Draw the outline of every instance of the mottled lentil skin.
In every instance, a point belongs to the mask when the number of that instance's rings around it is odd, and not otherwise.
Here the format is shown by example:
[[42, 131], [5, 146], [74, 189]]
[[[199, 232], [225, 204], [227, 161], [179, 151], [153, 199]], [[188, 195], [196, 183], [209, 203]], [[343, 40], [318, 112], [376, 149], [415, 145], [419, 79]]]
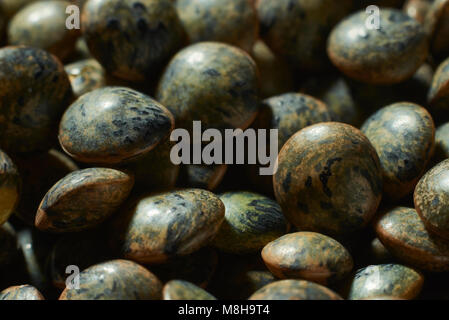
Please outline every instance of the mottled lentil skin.
[[132, 81], [141, 81], [155, 77], [159, 71], [170, 58], [174, 54], [184, 45], [186, 36], [173, 4], [168, 0], [99, 0], [87, 2], [83, 9], [81, 22], [83, 33], [91, 53], [103, 66], [109, 73], [119, 78]]
[[437, 128], [436, 130], [435, 139], [435, 148], [434, 157], [435, 161], [439, 162], [449, 158], [449, 123], [445, 123]]
[[376, 212], [382, 196], [382, 180], [380, 162], [375, 150], [367, 138], [357, 129], [347, 124], [328, 122], [307, 127], [294, 135], [284, 146], [278, 155], [278, 169], [273, 178], [274, 189], [276, 198], [288, 220], [301, 230], [308, 231], [314, 231], [330, 235], [342, 235], [352, 233], [366, 226]]
[[60, 237], [54, 244], [48, 256], [47, 264], [51, 281], [54, 286], [61, 289], [65, 289], [66, 285], [66, 279], [70, 274], [66, 273], [67, 266], [73, 265], [77, 266], [82, 270], [99, 263], [106, 261], [113, 256], [108, 249], [105, 234], [103, 229], [95, 229], [91, 231], [70, 234]]
[[287, 60], [293, 66], [310, 71], [322, 70], [324, 66], [328, 66], [328, 61], [325, 50], [327, 37], [332, 28], [336, 23], [350, 12], [352, 5], [352, 0], [335, 1], [331, 0], [258, 0], [256, 3], [260, 24], [260, 31], [261, 37], [273, 51], [273, 52]]
[[136, 187], [143, 191], [159, 191], [172, 189], [174, 188], [180, 172], [180, 166], [173, 164], [170, 158], [171, 149], [174, 147], [175, 143], [171, 141], [167, 138], [156, 146], [154, 149], [140, 157], [136, 158], [134, 161], [130, 161], [123, 165], [123, 168], [130, 171], [134, 174]]
[[8, 155], [0, 149], [0, 225], [6, 222], [16, 208], [18, 204], [21, 190], [21, 178], [19, 174], [18, 170], [16, 166]]
[[249, 300], [343, 300], [338, 294], [327, 288], [318, 284], [312, 282], [301, 280], [280, 280], [267, 285], [257, 291], [249, 297]]
[[228, 43], [240, 47], [246, 51], [250, 51], [258, 36], [258, 21], [256, 11], [252, 0], [236, 0], [232, 1], [212, 0], [180, 0], [176, 2], [176, 6], [179, 17], [192, 43], [207, 41], [214, 41]]
[[65, 70], [69, 77], [74, 95], [74, 96], [78, 98], [84, 94], [91, 91], [105, 86], [106, 82], [105, 70], [103, 68], [95, 59], [86, 59], [69, 64], [65, 66]]
[[217, 300], [215, 297], [203, 289], [189, 282], [181, 280], [172, 280], [165, 284], [163, 291], [163, 300]]
[[185, 189], [152, 195], [143, 196], [129, 204], [128, 208], [117, 216], [111, 228], [113, 246], [118, 247], [123, 257], [145, 264], [154, 264], [163, 263], [177, 256], [184, 256], [192, 253], [209, 243], [211, 239], [217, 232], [224, 219], [225, 208], [221, 200], [210, 192], [199, 189]]
[[113, 260], [98, 264], [90, 267], [80, 273], [80, 289], [70, 289], [66, 288], [62, 293], [58, 300], [159, 300], [162, 296], [162, 284], [157, 277], [145, 268], [134, 262], [126, 260]]
[[427, 172], [421, 179], [417, 185], [414, 194], [414, 202], [416, 210], [426, 226], [428, 230], [440, 236], [449, 240], [449, 159], [446, 159]]
[[18, 12], [9, 23], [8, 30], [8, 41], [10, 45], [24, 45], [43, 49], [53, 54], [62, 60], [66, 59], [74, 50], [77, 39], [80, 34], [79, 29], [68, 29], [66, 26], [66, 21], [68, 17], [66, 13], [66, 9], [71, 3], [67, 1], [55, 0], [39, 1], [27, 6]]
[[369, 298], [373, 298], [381, 296], [389, 296], [404, 299], [415, 299], [419, 294], [424, 282], [424, 278], [422, 274], [408, 267], [397, 264], [385, 264], [381, 265], [374, 265], [358, 270], [351, 285], [350, 293], [348, 298], [351, 300], [359, 300]]
[[258, 110], [258, 71], [255, 63], [250, 56], [240, 49], [226, 44], [211, 42], [205, 42], [192, 45], [180, 51], [171, 61], [167, 67], [159, 83], [155, 98], [170, 110], [174, 115], [177, 128], [192, 130], [192, 120], [202, 121], [202, 131], [209, 128], [224, 129], [238, 128], [245, 129], [254, 119]]
[[446, 241], [428, 232], [418, 214], [414, 209], [402, 207], [397, 207], [383, 213], [374, 224], [377, 235], [380, 240], [389, 251], [400, 261], [426, 271], [436, 272], [449, 271], [449, 243]]
[[260, 94], [261, 98], [267, 98], [282, 94], [283, 93], [295, 91], [293, 72], [285, 61], [273, 53], [263, 41], [259, 39], [254, 45], [250, 53], [257, 65], [260, 73]]
[[395, 84], [410, 78], [425, 60], [428, 53], [428, 45], [425, 31], [421, 24], [400, 10], [383, 8], [380, 12], [380, 29], [367, 28], [366, 22], [369, 16], [364, 10], [351, 15], [335, 27], [329, 38], [327, 50], [330, 58], [336, 67], [347, 76], [360, 81], [372, 84]]
[[353, 267], [353, 261], [351, 256], [344, 246], [335, 240], [322, 234], [310, 232], [298, 232], [285, 235], [271, 242], [264, 247], [262, 251], [262, 257], [269, 270], [277, 277], [283, 279], [302, 279], [318, 283], [324, 285], [333, 284], [345, 278], [351, 271]]
[[0, 300], [45, 300], [45, 299], [41, 293], [34, 287], [30, 285], [23, 285], [19, 286], [16, 286], [10, 287], [0, 292]]
[[435, 137], [435, 128], [433, 120], [428, 111], [421, 106], [410, 103], [397, 103], [381, 109], [372, 115], [363, 125], [361, 130], [368, 138], [376, 150], [380, 160], [382, 168], [385, 194], [392, 199], [399, 199], [412, 192], [416, 184], [423, 173], [433, 154]]
[[38, 209], [35, 222], [35, 226], [42, 231], [57, 232], [58, 233], [82, 231], [96, 226], [101, 223], [117, 210], [122, 203], [126, 200], [132, 189], [134, 182], [133, 177], [126, 173], [118, 170], [105, 168], [89, 168], [72, 172], [56, 183], [47, 193], [44, 197]]
[[446, 121], [448, 117], [447, 113], [449, 109], [448, 105], [449, 101], [449, 57], [439, 65], [434, 75], [428, 94], [428, 100], [429, 106], [432, 112], [439, 116], [443, 116]]
[[6, 151], [23, 153], [27, 152], [48, 150], [53, 143], [57, 124], [64, 110], [69, 104], [72, 94], [70, 83], [61, 63], [53, 56], [40, 49], [24, 47], [5, 47], [0, 50], [0, 147]]
[[170, 133], [174, 126], [173, 117], [167, 109], [155, 100], [137, 91], [123, 87], [104, 87], [87, 93], [77, 100], [66, 110], [61, 121], [59, 131], [59, 142], [64, 151], [77, 161], [91, 163], [118, 164], [143, 154], [151, 150]]
[[225, 252], [239, 254], [249, 253], [258, 251], [271, 241], [283, 235], [287, 232], [288, 228], [280, 206], [273, 200], [265, 196], [250, 192], [227, 192], [219, 196], [226, 208], [225, 219], [213, 242], [214, 246]]
[[22, 181], [22, 189], [19, 204], [14, 214], [29, 226], [34, 226], [35, 216], [40, 203], [49, 189], [61, 179], [70, 173], [80, 168], [66, 155], [52, 148], [50, 151], [23, 157], [15, 157], [14, 161], [16, 162]]

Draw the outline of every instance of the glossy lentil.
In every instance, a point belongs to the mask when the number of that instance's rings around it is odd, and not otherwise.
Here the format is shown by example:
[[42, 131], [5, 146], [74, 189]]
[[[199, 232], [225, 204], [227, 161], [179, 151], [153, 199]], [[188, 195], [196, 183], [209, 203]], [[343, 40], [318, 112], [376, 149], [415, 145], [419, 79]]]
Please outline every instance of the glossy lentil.
[[382, 182], [380, 162], [375, 150], [367, 138], [357, 129], [349, 125], [332, 122], [328, 122], [307, 127], [295, 134], [284, 146], [278, 156], [278, 169], [273, 177], [275, 196], [288, 220], [300, 229], [319, 232], [326, 234], [337, 235], [347, 234], [359, 230], [368, 224], [379, 206], [382, 194]]
[[165, 262], [172, 258], [190, 254], [208, 244], [215, 235], [223, 221], [225, 208], [221, 200], [211, 192], [199, 189], [185, 189], [181, 190], [143, 196], [129, 204], [128, 208], [117, 216], [111, 229], [114, 236], [111, 240], [117, 238], [112, 245], [118, 247], [122, 255], [128, 259], [147, 264], [156, 264]]
[[385, 264], [383, 265], [377, 265], [369, 266], [357, 272], [352, 283], [349, 295], [349, 299], [353, 300], [357, 300], [376, 297], [387, 296], [405, 299], [413, 299], [419, 294], [424, 282], [423, 275], [416, 271], [408, 267], [396, 264]]
[[80, 231], [94, 227], [102, 222], [118, 209], [120, 205], [124, 202], [130, 193], [134, 183], [133, 177], [121, 171], [105, 168], [89, 168], [72, 172], [56, 183], [47, 193], [44, 197], [37, 211], [35, 223], [37, 228], [44, 231], [57, 232], [71, 232]]
[[423, 26], [414, 19], [408, 16], [400, 10], [383, 8], [380, 13], [380, 28], [368, 28], [366, 11], [361, 11], [352, 15], [340, 22], [331, 33], [327, 48], [330, 59], [339, 70], [346, 75], [357, 80], [373, 84], [392, 84], [401, 82], [411, 77], [425, 60], [428, 53], [428, 45], [426, 36]]
[[430, 233], [425, 226], [415, 209], [403, 207], [397, 207], [384, 212], [375, 223], [375, 229], [378, 237], [385, 246], [399, 261], [416, 267], [422, 270], [436, 272], [449, 271], [449, 243], [443, 239]]
[[90, 1], [83, 7], [82, 16], [83, 35], [92, 54], [103, 66], [108, 72], [119, 78], [132, 81], [141, 81], [156, 77], [162, 66], [185, 43], [185, 34], [175, 8], [170, 0], [101, 0], [99, 1]]
[[146, 269], [138, 264], [127, 260], [113, 260], [89, 267], [80, 273], [80, 288], [66, 288], [58, 299], [63, 300], [156, 300], [161, 298], [162, 294], [162, 284], [156, 276]]
[[131, 89], [123, 87], [105, 87], [89, 92], [78, 99], [67, 109], [62, 118], [59, 130], [59, 142], [64, 151], [78, 161], [90, 163], [97, 163], [118, 164], [144, 154], [152, 149], [167, 136], [174, 127], [173, 116], [164, 106], [146, 95]]
[[287, 232], [287, 223], [285, 220], [280, 207], [275, 201], [265, 196], [250, 192], [228, 192], [221, 195], [220, 197], [226, 209], [224, 221], [216, 235], [213, 242], [214, 246], [225, 252], [241, 254], [259, 250], [266, 244]]
[[384, 107], [372, 115], [363, 125], [361, 130], [367, 137], [376, 150], [382, 166], [384, 191], [388, 197], [398, 199], [405, 196], [413, 191], [416, 184], [423, 173], [433, 154], [434, 149], [435, 131], [434, 123], [432, 118], [428, 111], [422, 107], [411, 103], [397, 103], [392, 105]]
[[269, 270], [276, 276], [281, 279], [290, 278], [303, 279], [325, 285], [331, 284], [343, 279], [348, 276], [353, 267], [353, 261], [351, 256], [347, 250], [342, 245], [332, 238], [317, 233], [309, 232], [298, 232], [285, 235], [271, 242], [264, 247], [262, 251], [262, 257]]

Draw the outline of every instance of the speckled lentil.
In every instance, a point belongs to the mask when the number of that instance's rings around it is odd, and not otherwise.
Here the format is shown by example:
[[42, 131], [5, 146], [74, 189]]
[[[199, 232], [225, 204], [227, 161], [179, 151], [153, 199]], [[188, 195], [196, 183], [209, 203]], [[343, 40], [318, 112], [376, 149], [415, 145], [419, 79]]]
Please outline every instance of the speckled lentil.
[[47, 52], [40, 49], [25, 47], [17, 47], [9, 46], [0, 49], [0, 99], [2, 103], [0, 109], [0, 147], [6, 151], [23, 153], [48, 150], [54, 142], [54, 134], [60, 117], [70, 102], [72, 95], [69, 79], [58, 59]]
[[376, 150], [379, 156], [382, 168], [383, 176], [383, 182], [385, 193], [388, 197], [398, 199], [405, 196], [413, 191], [416, 184], [423, 173], [433, 154], [434, 149], [435, 131], [434, 123], [432, 118], [428, 111], [422, 107], [411, 103], [398, 103], [384, 107], [372, 115], [363, 125], [361, 130], [367, 137]]
[[[192, 120], [201, 121], [202, 129], [215, 128], [219, 129], [232, 128], [239, 128], [246, 129], [254, 119], [258, 110], [258, 73], [256, 64], [248, 54], [238, 48], [228, 45], [215, 42], [205, 42], [192, 45], [180, 51], [171, 61], [167, 67], [160, 81], [156, 94], [156, 99], [164, 105], [174, 114], [176, 127], [192, 130]], [[187, 80], [189, 85], [184, 85]]]
[[224, 221], [217, 233], [213, 242], [214, 246], [225, 252], [241, 254], [245, 253], [254, 252], [260, 249], [269, 242], [281, 236], [287, 232], [287, 223], [285, 220], [280, 207], [275, 201], [265, 196], [250, 192], [228, 192], [221, 195], [220, 197], [226, 209]]
[[119, 78], [132, 81], [141, 81], [156, 77], [162, 66], [185, 43], [185, 34], [175, 8], [169, 0], [101, 0], [87, 2], [82, 11], [82, 19], [83, 33], [90, 51], [95, 58], [99, 61], [108, 72]]
[[375, 150], [367, 138], [357, 129], [349, 125], [333, 122], [311, 125], [298, 132], [287, 142], [279, 153], [278, 162], [278, 169], [273, 178], [276, 198], [282, 208], [287, 219], [301, 230], [314, 231], [334, 235], [341, 235], [357, 231], [367, 225], [378, 208], [382, 194], [382, 182], [380, 162]]
[[256, 11], [251, 0], [236, 0], [232, 1], [212, 0], [176, 0], [176, 6], [179, 17], [192, 43], [207, 41], [217, 41], [235, 45], [247, 51], [250, 51], [258, 35], [258, 21]]
[[151, 195], [143, 196], [129, 204], [128, 208], [122, 213], [117, 216], [111, 229], [114, 236], [110, 239], [116, 239], [112, 245], [118, 247], [122, 255], [127, 258], [145, 264], [156, 264], [165, 262], [174, 257], [190, 254], [208, 244], [215, 235], [223, 221], [225, 208], [221, 200], [211, 192], [199, 189], [186, 189]]
[[425, 227], [416, 210], [409, 208], [401, 207], [397, 207], [383, 213], [375, 223], [375, 229], [378, 237], [385, 246], [399, 261], [416, 267], [422, 270], [438, 272], [449, 270], [449, 243], [443, 239], [430, 233]]
[[37, 228], [44, 231], [57, 232], [71, 232], [80, 231], [94, 227], [101, 223], [119, 208], [119, 207], [126, 199], [130, 193], [134, 183], [133, 177], [121, 171], [105, 168], [90, 168], [72, 172], [59, 181], [47, 192], [38, 208], [35, 223]]
[[10, 287], [0, 292], [0, 300], [46, 300], [43, 296], [37, 289], [32, 286], [28, 285], [23, 285], [19, 286], [16, 286]]
[[131, 89], [123, 87], [104, 87], [90, 92], [77, 99], [65, 112], [60, 123], [59, 134], [59, 142], [64, 151], [78, 161], [90, 163], [107, 163], [118, 164], [150, 151], [162, 140], [168, 136], [174, 125], [173, 116], [164, 106], [146, 95]]
[[388, 296], [405, 299], [413, 299], [418, 295], [423, 285], [424, 279], [420, 273], [410, 268], [401, 265], [393, 264], [386, 264], [382, 265], [377, 265], [369, 266], [357, 272], [352, 283], [349, 295], [349, 299], [353, 300], [357, 300], [382, 296]]
[[368, 28], [366, 21], [368, 17], [365, 11], [361, 11], [350, 16], [337, 25], [330, 36], [327, 49], [331, 60], [344, 74], [357, 80], [373, 84], [392, 84], [401, 82], [411, 77], [425, 60], [428, 53], [428, 45], [424, 29], [421, 24], [401, 11], [385, 8], [380, 11], [380, 29]]
[[58, 299], [62, 300], [153, 300], [160, 299], [162, 294], [162, 284], [156, 276], [146, 269], [138, 264], [127, 260], [112, 260], [89, 267], [80, 273], [80, 289], [72, 288], [74, 289], [66, 288]]
[[309, 232], [298, 232], [283, 236], [267, 244], [262, 251], [262, 256], [269, 270], [276, 276], [283, 279], [288, 278], [293, 278], [302, 279], [326, 285], [334, 283], [346, 277], [353, 268], [353, 261], [351, 256], [347, 250], [339, 243], [331, 238], [317, 233]]
[[446, 159], [430, 170], [424, 175], [417, 185], [414, 194], [414, 199], [415, 207], [417, 211], [427, 228], [429, 230], [444, 238], [449, 239], [449, 187], [448, 183], [449, 179], [449, 159]]
[[24, 45], [32, 47], [41, 48], [55, 55], [62, 60], [66, 59], [73, 51], [78, 37], [80, 33], [78, 29], [68, 29], [66, 26], [66, 8], [70, 5], [70, 1], [52, 0], [38, 1], [27, 6], [18, 12], [9, 23], [8, 32], [8, 40], [10, 45]]

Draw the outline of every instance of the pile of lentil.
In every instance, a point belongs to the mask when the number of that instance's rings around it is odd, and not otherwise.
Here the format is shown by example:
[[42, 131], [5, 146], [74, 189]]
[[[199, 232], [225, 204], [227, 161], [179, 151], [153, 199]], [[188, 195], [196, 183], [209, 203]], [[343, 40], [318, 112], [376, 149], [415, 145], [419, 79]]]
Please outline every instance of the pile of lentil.
[[[85, 0], [2, 0], [0, 8], [0, 300], [148, 299], [179, 300], [247, 299], [254, 300], [361, 300], [449, 299], [449, 263], [449, 0]], [[260, 165], [192, 164], [174, 165], [169, 155], [175, 143], [168, 138], [175, 127], [191, 130], [193, 121], [201, 121], [204, 129], [278, 129], [279, 156], [274, 176], [259, 176]], [[75, 3], [81, 10], [81, 29], [66, 28], [66, 8]], [[368, 5], [379, 6], [378, 28], [370, 27]], [[68, 285], [74, 267], [80, 270], [79, 287]]]

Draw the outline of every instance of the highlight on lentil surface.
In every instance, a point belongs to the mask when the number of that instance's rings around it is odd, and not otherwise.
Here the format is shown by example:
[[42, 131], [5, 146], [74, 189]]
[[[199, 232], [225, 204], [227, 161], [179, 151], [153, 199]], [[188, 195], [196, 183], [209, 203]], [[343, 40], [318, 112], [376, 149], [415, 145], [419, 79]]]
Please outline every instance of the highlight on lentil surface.
[[[0, 300], [370, 300], [449, 299], [449, 54], [449, 0], [20, 0], [0, 0]], [[249, 153], [239, 161], [205, 163], [200, 152], [215, 144], [213, 159], [226, 158], [221, 138], [210, 133], [233, 129], [236, 139], [257, 151], [257, 161], [251, 162]], [[201, 122], [200, 147], [194, 145], [198, 137], [192, 136], [190, 164], [173, 161], [177, 129], [194, 135], [193, 121]], [[277, 142], [274, 175], [260, 175], [261, 155], [270, 150], [270, 140]], [[276, 139], [251, 140], [250, 133], [262, 130], [276, 132]]]

